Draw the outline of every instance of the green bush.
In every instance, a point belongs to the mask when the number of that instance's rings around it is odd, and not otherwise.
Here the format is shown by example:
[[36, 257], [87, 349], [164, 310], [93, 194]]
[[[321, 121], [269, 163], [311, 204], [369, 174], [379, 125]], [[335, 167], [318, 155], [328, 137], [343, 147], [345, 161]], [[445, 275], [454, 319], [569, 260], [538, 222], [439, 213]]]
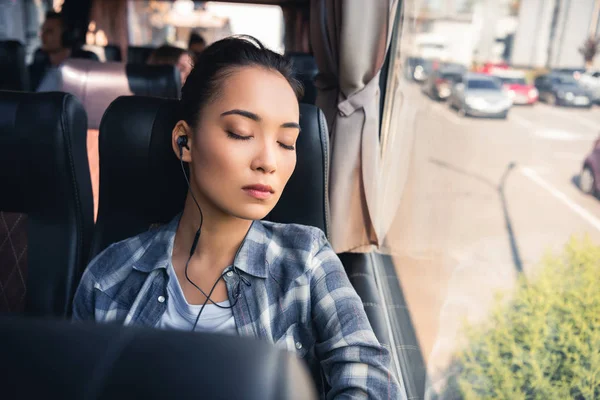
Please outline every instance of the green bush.
[[457, 354], [455, 367], [457, 372], [447, 389], [464, 399], [600, 399], [600, 248], [591, 244], [589, 240], [580, 241], [572, 239], [566, 246], [563, 255], [545, 257], [536, 275], [528, 282], [521, 277], [511, 298], [503, 300], [499, 298], [487, 323], [478, 327], [467, 327], [466, 332], [467, 347]]

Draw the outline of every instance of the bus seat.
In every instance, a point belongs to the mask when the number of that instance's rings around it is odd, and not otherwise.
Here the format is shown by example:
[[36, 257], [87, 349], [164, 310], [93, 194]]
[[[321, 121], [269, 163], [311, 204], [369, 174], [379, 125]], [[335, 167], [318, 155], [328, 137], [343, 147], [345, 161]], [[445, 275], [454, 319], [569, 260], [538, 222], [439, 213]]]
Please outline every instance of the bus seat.
[[179, 98], [181, 89], [180, 76], [175, 66], [161, 66], [129, 65], [111, 62], [99, 63], [88, 60], [72, 59], [65, 62], [61, 67], [61, 90], [75, 95], [81, 100], [88, 115], [88, 156], [94, 196], [94, 215], [97, 215], [99, 180], [98, 131], [102, 116], [112, 101], [120, 96], [137, 94], [161, 97]]
[[35, 399], [44, 398], [68, 400], [88, 399], [109, 400], [132, 399], [179, 399], [294, 400], [317, 400], [316, 391], [306, 368], [294, 354], [277, 348], [266, 342], [237, 336], [199, 332], [171, 331], [106, 324], [78, 323], [5, 317], [0, 319], [0, 340], [2, 395], [4, 399]]
[[155, 49], [154, 47], [146, 46], [128, 46], [127, 53], [127, 63], [132, 64], [146, 64], [148, 59], [151, 54]]
[[72, 298], [87, 260], [93, 227], [92, 212], [92, 194], [86, 152], [86, 114], [81, 104], [74, 96], [63, 93], [0, 92], [0, 312], [24, 312], [29, 315], [38, 315], [63, 317], [70, 314]]
[[[100, 151], [102, 155], [99, 211], [94, 233], [91, 255], [95, 255], [111, 244], [146, 231], [154, 224], [166, 223], [182, 210], [187, 189], [179, 161], [171, 149], [171, 132], [177, 120], [178, 101], [134, 96], [119, 98], [112, 103], [103, 118], [100, 130]], [[280, 201], [268, 218], [276, 222], [301, 223], [318, 227], [327, 233], [328, 214], [327, 191], [328, 159], [328, 134], [323, 114], [314, 106], [302, 104], [300, 110], [301, 116], [300, 123], [302, 131], [297, 142], [297, 165]]]
[[[390, 349], [391, 342], [386, 320], [386, 314], [388, 311], [382, 302], [374, 269], [380, 267], [379, 259], [381, 255], [374, 253], [343, 253], [339, 255], [350, 281], [360, 297], [363, 303], [368, 319], [379, 342]], [[380, 281], [379, 285], [384, 284]]]
[[7, 41], [0, 41], [0, 90], [9, 90], [24, 91], [29, 90], [29, 79], [25, 61], [25, 47], [18, 41], [9, 40]]
[[104, 49], [106, 61], [113, 62], [120, 62], [122, 61], [122, 57], [121, 50], [120, 46], [114, 45], [108, 45], [104, 47]]
[[317, 91], [314, 81], [318, 73], [318, 67], [314, 58], [311, 54], [295, 52], [291, 52], [285, 55], [293, 64], [296, 72], [296, 78], [301, 81], [304, 86], [305, 92], [301, 102], [314, 105], [316, 101]]
[[81, 59], [93, 61], [98, 62], [100, 62], [100, 59], [97, 54], [91, 51], [82, 49], [83, 48], [76, 48], [72, 50], [70, 58], [73, 59]]

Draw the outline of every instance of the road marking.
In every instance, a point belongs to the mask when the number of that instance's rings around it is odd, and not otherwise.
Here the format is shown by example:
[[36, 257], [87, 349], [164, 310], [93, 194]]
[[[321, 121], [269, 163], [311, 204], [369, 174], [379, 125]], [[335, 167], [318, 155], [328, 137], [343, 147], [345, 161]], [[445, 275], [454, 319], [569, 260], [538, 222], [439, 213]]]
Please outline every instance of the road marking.
[[559, 200], [595, 228], [600, 231], [600, 219], [597, 218], [585, 209], [575, 202], [562, 192], [554, 187], [539, 176], [535, 170], [527, 167], [522, 167], [520, 170], [522, 174], [547, 191], [554, 197]]
[[459, 118], [457, 114], [453, 112], [454, 110], [447, 107], [442, 106], [442, 104], [435, 102], [430, 102], [430, 107], [441, 116], [455, 124], [462, 125], [465, 121]]
[[560, 158], [570, 160], [575, 160], [579, 161], [583, 160], [586, 156], [577, 153], [557, 152], [550, 154], [556, 158]]
[[[600, 123], [586, 117], [581, 112], [569, 112], [572, 111], [576, 111], [576, 110], [571, 110], [562, 109], [557, 107], [551, 107], [546, 105], [542, 105], [542, 107], [535, 107], [544, 112], [559, 116], [560, 117], [568, 119], [572, 123], [577, 123], [592, 129], [596, 132], [600, 129]], [[577, 110], [578, 111], [583, 111], [581, 110]]]
[[532, 130], [536, 128], [534, 123], [518, 115], [513, 113], [509, 113], [509, 120], [518, 124], [527, 129], [531, 129]]
[[588, 135], [580, 134], [562, 130], [554, 129], [537, 129], [532, 133], [535, 135], [542, 138], [551, 140], [572, 141], [583, 140], [581, 141], [592, 140], [592, 136]]

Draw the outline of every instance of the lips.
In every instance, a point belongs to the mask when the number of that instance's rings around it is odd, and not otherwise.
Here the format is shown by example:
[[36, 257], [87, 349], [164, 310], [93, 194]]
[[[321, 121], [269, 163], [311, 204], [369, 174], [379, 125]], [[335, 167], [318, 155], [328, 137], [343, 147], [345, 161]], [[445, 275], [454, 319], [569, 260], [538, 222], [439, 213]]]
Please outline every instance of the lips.
[[274, 191], [271, 186], [259, 184], [249, 185], [242, 188], [248, 195], [257, 199], [264, 200], [269, 198], [273, 195]]

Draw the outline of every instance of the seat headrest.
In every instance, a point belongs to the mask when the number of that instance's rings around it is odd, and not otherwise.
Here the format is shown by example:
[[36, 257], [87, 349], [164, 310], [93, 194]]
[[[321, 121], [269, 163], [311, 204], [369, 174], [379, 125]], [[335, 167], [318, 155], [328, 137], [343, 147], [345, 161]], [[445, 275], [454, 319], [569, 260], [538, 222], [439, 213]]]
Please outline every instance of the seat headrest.
[[127, 50], [127, 63], [132, 64], [146, 64], [147, 61], [151, 54], [155, 49], [154, 47], [134, 46], [129, 46]]
[[105, 324], [89, 324], [0, 317], [0, 352], [3, 364], [3, 398], [14, 399], [59, 398], [65, 400], [72, 400], [85, 398], [102, 400], [125, 399], [140, 399], [155, 400], [169, 398], [186, 400], [195, 398], [250, 400], [317, 400], [315, 388], [307, 369], [297, 357], [287, 351], [278, 349], [265, 341], [230, 335], [220, 335], [201, 332], [172, 331]]
[[302, 82], [304, 89], [304, 95], [301, 101], [310, 104], [315, 104], [317, 94], [317, 90], [315, 86], [314, 81], [318, 73], [318, 67], [314, 58], [311, 54], [294, 52], [286, 54], [286, 58], [290, 60], [293, 64], [297, 79]]
[[0, 41], [0, 90], [11, 90], [24, 91], [29, 89], [29, 82], [25, 60], [25, 48], [19, 41]]
[[[174, 100], [133, 96], [119, 98], [112, 103], [104, 115], [100, 129], [100, 187], [99, 210], [92, 248], [92, 256], [113, 243], [147, 230], [152, 224], [169, 222], [183, 208], [187, 188], [179, 161], [173, 152], [171, 144], [171, 133], [178, 119], [178, 101]], [[328, 166], [328, 137], [325, 119], [322, 112], [314, 106], [300, 104], [300, 123], [302, 131], [296, 144], [297, 152], [297, 163], [296, 168], [278, 204], [266, 219], [277, 222], [302, 224], [316, 226], [328, 234], [328, 190], [327, 186]]]
[[87, 50], [80, 48], [76, 48], [72, 50], [70, 58], [75, 59], [83, 59], [98, 62], [100, 62], [100, 59], [98, 55], [92, 51]]
[[163, 66], [129, 65], [111, 62], [101, 63], [80, 59], [69, 59], [60, 68], [61, 81], [60, 86], [62, 91], [73, 94], [81, 100], [88, 115], [89, 129], [99, 129], [102, 116], [112, 101], [120, 96], [137, 94], [151, 96], [173, 98], [178, 98], [180, 94], [180, 76], [176, 68], [172, 66]]
[[121, 62], [122, 60], [121, 49], [119, 46], [115, 45], [108, 45], [104, 47], [104, 49], [106, 61], [113, 62]]
[[[67, 207], [82, 207], [73, 203], [73, 197], [85, 195], [91, 203], [91, 189], [89, 185], [89, 173], [86, 153], [80, 154], [72, 149], [85, 149], [87, 125], [86, 114], [81, 104], [74, 96], [64, 93], [46, 93], [0, 92], [0, 180], [2, 184], [0, 200], [0, 210], [28, 214], [55, 209], [65, 211]], [[89, 193], [77, 193], [80, 189], [75, 186], [75, 177], [70, 174], [81, 174], [87, 178]], [[75, 166], [81, 169], [74, 170]]]
[[[88, 259], [93, 225], [93, 204], [86, 146], [87, 119], [82, 105], [73, 95], [56, 92], [46, 93], [0, 92], [0, 212], [27, 214], [27, 224], [24, 230], [26, 245], [21, 251], [16, 264], [23, 280], [24, 271], [23, 264], [27, 265], [25, 311], [34, 315], [51, 315], [63, 317], [70, 314], [72, 298], [81, 275]], [[6, 273], [12, 265], [3, 264], [11, 259], [6, 252], [0, 251], [0, 265]], [[21, 240], [3, 248], [15, 250], [17, 242], [23, 244], [23, 236], [12, 233]], [[16, 288], [7, 281], [2, 289], [6, 292]]]

